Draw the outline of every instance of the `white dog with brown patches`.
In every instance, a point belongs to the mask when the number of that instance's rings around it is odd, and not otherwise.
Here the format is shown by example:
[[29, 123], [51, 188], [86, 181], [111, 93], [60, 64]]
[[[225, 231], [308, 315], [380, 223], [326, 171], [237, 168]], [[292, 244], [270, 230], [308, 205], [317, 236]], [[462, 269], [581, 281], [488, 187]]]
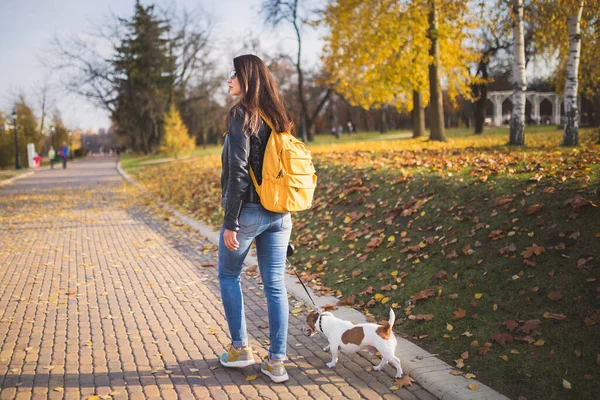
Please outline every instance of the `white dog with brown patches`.
[[370, 323], [357, 324], [337, 318], [330, 312], [313, 312], [309, 314], [302, 330], [307, 336], [313, 336], [316, 332], [324, 333], [330, 344], [322, 350], [331, 351], [332, 360], [326, 365], [330, 368], [334, 368], [338, 360], [339, 351], [349, 354], [362, 350], [368, 350], [372, 352], [379, 351], [382, 357], [381, 363], [374, 367], [374, 370], [381, 370], [389, 361], [397, 370], [396, 377], [400, 378], [403, 374], [400, 359], [395, 356], [397, 341], [392, 329], [396, 316], [391, 308], [389, 321], [382, 325]]

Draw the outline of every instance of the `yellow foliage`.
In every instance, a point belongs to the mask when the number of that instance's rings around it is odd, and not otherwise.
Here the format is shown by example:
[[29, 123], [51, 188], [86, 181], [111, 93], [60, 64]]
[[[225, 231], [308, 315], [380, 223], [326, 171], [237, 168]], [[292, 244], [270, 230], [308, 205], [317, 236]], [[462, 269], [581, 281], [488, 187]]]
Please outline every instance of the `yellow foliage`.
[[[557, 58], [559, 62], [554, 77], [558, 92], [564, 91], [569, 47], [567, 16], [575, 14], [580, 1], [574, 0], [537, 0], [537, 9], [533, 16], [536, 27], [534, 42], [539, 51], [547, 57], [553, 59]], [[600, 2], [594, 1], [585, 1], [581, 21], [581, 49], [579, 71], [579, 91], [591, 97], [600, 93], [600, 64], [598, 60], [600, 56]]]
[[164, 117], [165, 123], [165, 132], [160, 150], [165, 153], [173, 156], [176, 158], [182, 154], [191, 153], [195, 147], [195, 143], [194, 139], [189, 137], [187, 129], [182, 120], [174, 104], [172, 104], [168, 113], [166, 113]]
[[[323, 12], [323, 23], [330, 28], [330, 34], [326, 36], [323, 60], [328, 76], [327, 81], [352, 104], [368, 109], [391, 105], [400, 110], [412, 110], [413, 89], [422, 94], [424, 105], [429, 102], [429, 89], [428, 67], [432, 60], [428, 53], [430, 42], [428, 37], [427, 2], [422, 0], [402, 1], [394, 0], [331, 1]], [[468, 65], [475, 61], [475, 52], [469, 45], [474, 18], [465, 1], [445, 0], [439, 4], [439, 27], [438, 36], [441, 51], [440, 66], [442, 81], [452, 99], [461, 93], [467, 93], [469, 80]]]

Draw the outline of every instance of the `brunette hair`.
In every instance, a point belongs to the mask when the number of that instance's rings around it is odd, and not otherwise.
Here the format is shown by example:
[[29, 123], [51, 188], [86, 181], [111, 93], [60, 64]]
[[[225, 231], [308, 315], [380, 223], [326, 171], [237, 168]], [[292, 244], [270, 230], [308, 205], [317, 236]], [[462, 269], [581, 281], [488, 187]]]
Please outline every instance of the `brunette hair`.
[[233, 59], [233, 63], [241, 91], [241, 98], [239, 102], [232, 107], [232, 112], [228, 115], [233, 116], [243, 111], [244, 117], [243, 130], [250, 133], [250, 135], [256, 135], [259, 129], [261, 120], [260, 111], [270, 120], [276, 132], [284, 132], [293, 130], [293, 122], [281, 99], [280, 99], [276, 83], [265, 63], [257, 56], [248, 54], [237, 57]]

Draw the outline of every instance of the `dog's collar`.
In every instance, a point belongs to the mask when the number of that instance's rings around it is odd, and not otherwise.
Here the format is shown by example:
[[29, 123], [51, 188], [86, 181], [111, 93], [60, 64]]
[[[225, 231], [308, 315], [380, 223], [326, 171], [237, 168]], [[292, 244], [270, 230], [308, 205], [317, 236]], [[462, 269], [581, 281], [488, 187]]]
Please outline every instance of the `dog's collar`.
[[321, 333], [325, 333], [324, 332], [322, 328], [322, 318], [323, 314], [321, 313], [320, 313], [318, 319], [318, 321], [319, 331], [320, 329]]

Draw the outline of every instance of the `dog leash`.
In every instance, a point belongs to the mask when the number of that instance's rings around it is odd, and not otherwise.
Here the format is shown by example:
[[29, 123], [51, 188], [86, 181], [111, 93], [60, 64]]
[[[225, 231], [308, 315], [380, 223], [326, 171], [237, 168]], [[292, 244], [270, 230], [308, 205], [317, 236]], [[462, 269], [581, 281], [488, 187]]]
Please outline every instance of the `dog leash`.
[[294, 272], [298, 278], [301, 284], [309, 298], [313, 304], [318, 313], [321, 314], [321, 310], [312, 297], [306, 287], [296, 269], [292, 265], [287, 257], [293, 255], [295, 250], [294, 246], [290, 243], [288, 243], [286, 258], [286, 260], [289, 266], [291, 266]]

